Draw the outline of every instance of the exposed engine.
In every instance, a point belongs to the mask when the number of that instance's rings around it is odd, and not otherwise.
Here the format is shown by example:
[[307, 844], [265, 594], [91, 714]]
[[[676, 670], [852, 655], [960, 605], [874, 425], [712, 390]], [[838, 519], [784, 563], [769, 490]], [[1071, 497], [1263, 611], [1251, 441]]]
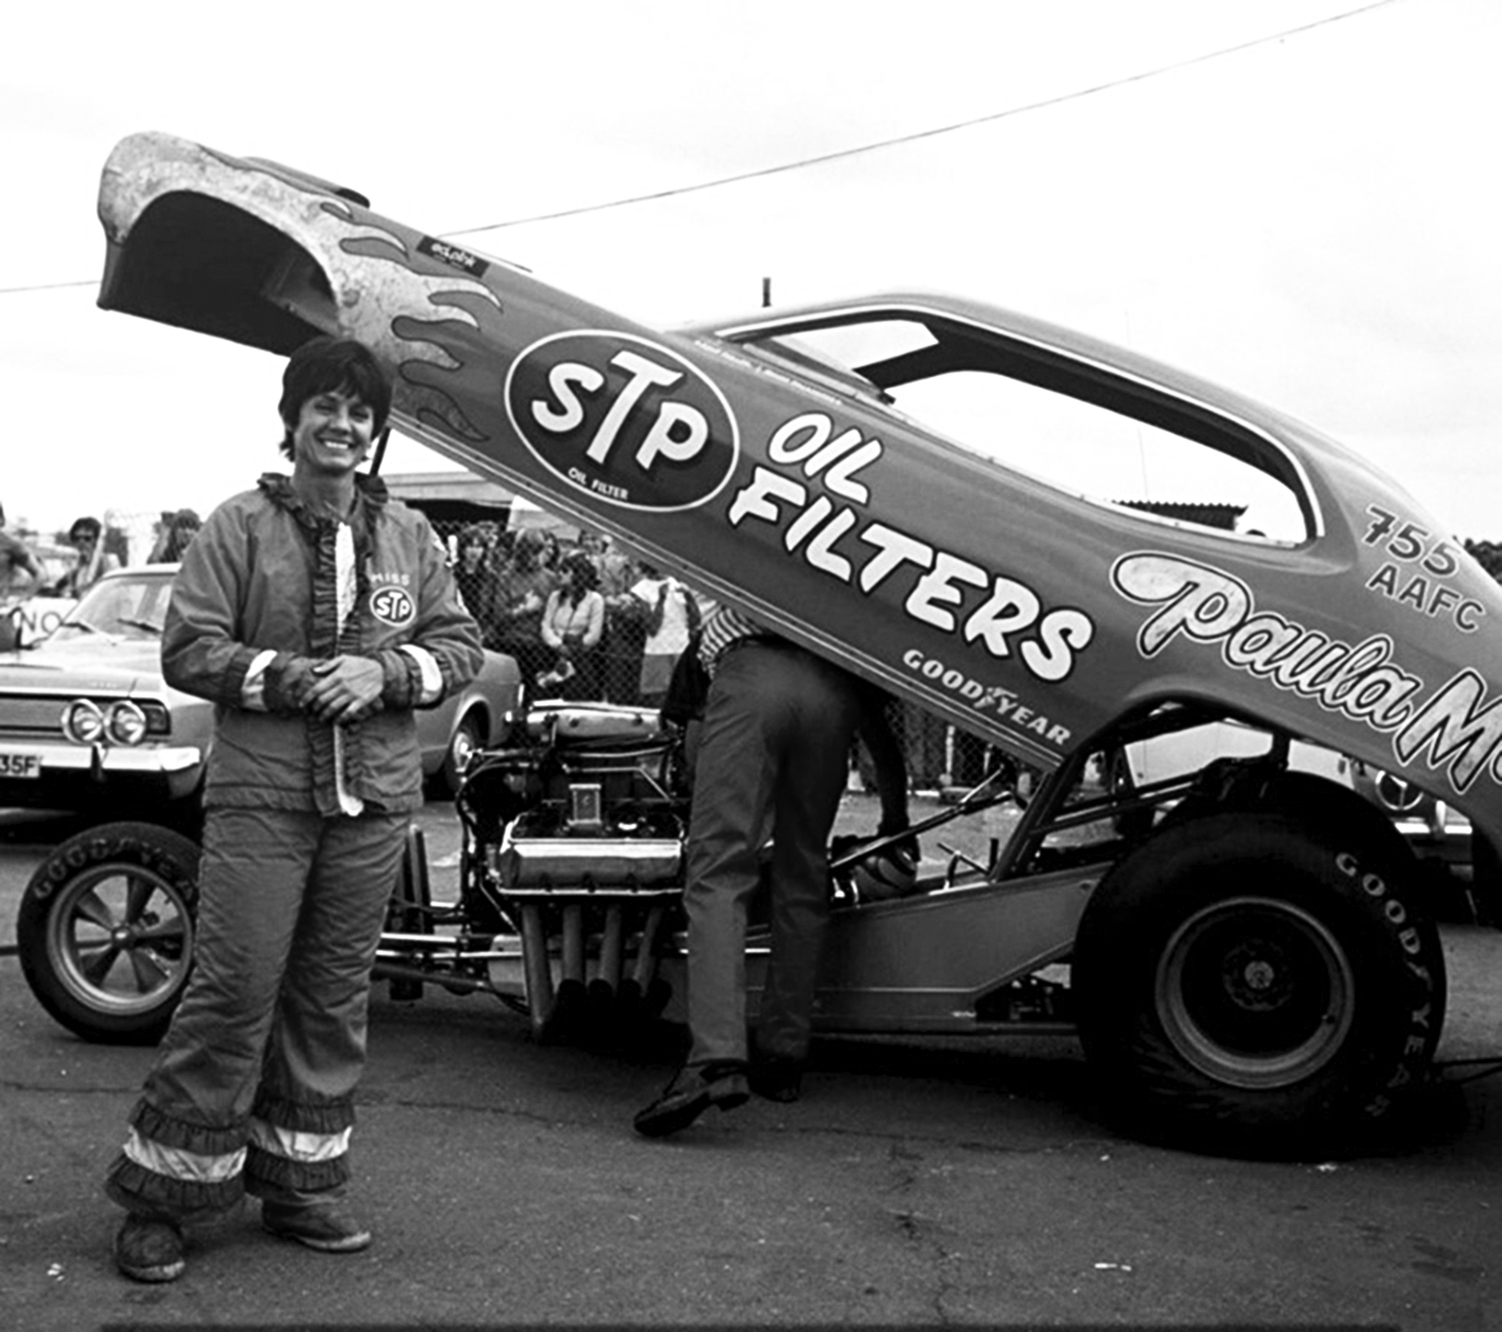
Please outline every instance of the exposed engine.
[[680, 733], [662, 725], [655, 710], [585, 704], [544, 706], [529, 714], [512, 748], [488, 754], [471, 769], [456, 805], [466, 830], [462, 892], [479, 898], [516, 943], [497, 938], [489, 970], [499, 991], [519, 960], [524, 972], [526, 1004], [539, 1036], [564, 1037], [583, 1025], [595, 1030], [661, 1010], [669, 997], [658, 976], [658, 957], [680, 923], [689, 790]]

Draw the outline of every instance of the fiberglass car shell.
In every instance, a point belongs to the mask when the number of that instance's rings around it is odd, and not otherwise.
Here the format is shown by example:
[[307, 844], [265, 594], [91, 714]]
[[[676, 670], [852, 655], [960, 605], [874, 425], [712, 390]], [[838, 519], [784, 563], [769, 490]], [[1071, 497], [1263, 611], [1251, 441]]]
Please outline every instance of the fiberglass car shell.
[[[191, 826], [196, 815], [204, 767], [213, 741], [213, 704], [168, 686], [161, 676], [160, 639], [176, 564], [137, 566], [109, 573], [91, 588], [48, 637], [0, 656], [0, 807], [76, 810], [111, 818], [146, 814]], [[471, 751], [503, 742], [520, 699], [520, 675], [512, 658], [489, 651], [477, 679], [436, 707], [416, 712], [424, 775], [454, 790]], [[99, 719], [99, 739], [82, 743], [65, 733], [64, 714], [71, 708], [91, 705]], [[116, 709], [129, 704], [145, 716], [141, 735], [131, 740], [115, 720]]]
[[[1444, 958], [1411, 854], [1386, 818], [1349, 789], [1288, 766], [1299, 741], [1390, 771], [1458, 807], [1494, 842], [1502, 828], [1502, 719], [1491, 676], [1502, 642], [1502, 590], [1393, 482], [1330, 439], [1255, 403], [1102, 342], [975, 302], [924, 294], [871, 296], [663, 333], [553, 289], [520, 269], [373, 214], [362, 196], [276, 165], [231, 157], [159, 134], [123, 140], [104, 167], [99, 207], [108, 243], [100, 305], [286, 354], [319, 331], [359, 337], [392, 369], [396, 427], [475, 470], [616, 541], [789, 638], [991, 742], [1039, 779], [1006, 844], [897, 900], [846, 903], [832, 913], [813, 1018], [818, 1031], [981, 1033], [1015, 1029], [1033, 1001], [1012, 991], [1067, 960], [1070, 1022], [1112, 1100], [1155, 1136], [1181, 1130], [1234, 1150], [1291, 1135], [1341, 1142], [1353, 1124], [1379, 1120], [1428, 1074], [1444, 1010]], [[541, 1034], [587, 981], [619, 973], [626, 947], [644, 995], [653, 972], [679, 995], [684, 946], [660, 935], [681, 891], [681, 834], [639, 817], [640, 793], [585, 742], [544, 726], [535, 746], [479, 764], [459, 796], [472, 813], [460, 898], [440, 957], [423, 931], [388, 934], [396, 974], [521, 996]], [[1047, 469], [1077, 424], [1103, 420], [1118, 439], [1164, 441], [1228, 464], [1260, 508], [1254, 531], [1221, 531], [1114, 501], [1100, 478], [1062, 479]], [[1116, 756], [1136, 742], [1224, 721], [1265, 734], [1265, 759], [1210, 763], [1180, 783], [1133, 788]], [[54, 863], [30, 895], [37, 939], [68, 939], [69, 869]], [[747, 949], [748, 991], [761, 988], [767, 941], [754, 932]], [[421, 890], [405, 917], [432, 924]], [[1040, 424], [1062, 404], [1066, 429]]]
[[[522, 270], [374, 214], [361, 195], [274, 164], [228, 156], [169, 136], [143, 133], [120, 142], [104, 168], [99, 205], [108, 245], [100, 305], [285, 353], [316, 332], [339, 332], [368, 342], [395, 371], [394, 419], [403, 431], [475, 470], [603, 532], [789, 637], [991, 740], [1032, 767], [1052, 773], [1133, 717], [1179, 703], [1302, 738], [1396, 774], [1461, 810], [1493, 840], [1502, 839], [1502, 719], [1494, 675], [1502, 653], [1502, 590], [1401, 487], [1346, 448], [1278, 412], [1103, 342], [978, 303], [928, 295], [880, 295], [667, 333], [643, 327], [544, 284]], [[1023, 383], [1234, 460], [1284, 493], [1295, 511], [1295, 531], [1279, 539], [1210, 530], [1071, 492], [943, 434], [894, 405], [909, 388], [958, 376]], [[802, 346], [812, 334], [896, 327], [917, 335], [897, 350], [844, 362]], [[989, 422], [992, 431], [1027, 434], [1022, 420]]]

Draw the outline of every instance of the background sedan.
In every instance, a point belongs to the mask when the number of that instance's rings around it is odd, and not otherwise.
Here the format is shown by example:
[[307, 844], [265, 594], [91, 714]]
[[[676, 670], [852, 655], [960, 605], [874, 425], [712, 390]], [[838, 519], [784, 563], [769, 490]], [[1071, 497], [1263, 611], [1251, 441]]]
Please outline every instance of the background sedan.
[[[190, 828], [197, 821], [204, 767], [213, 739], [213, 704], [167, 686], [160, 671], [160, 639], [176, 565], [148, 565], [117, 571], [98, 582], [46, 638], [0, 656], [0, 807], [71, 809], [104, 820], [140, 815]], [[470, 685], [437, 707], [417, 712], [424, 775], [435, 792], [452, 795], [471, 751], [503, 742], [520, 697], [520, 675], [512, 658], [487, 650], [481, 672]]]

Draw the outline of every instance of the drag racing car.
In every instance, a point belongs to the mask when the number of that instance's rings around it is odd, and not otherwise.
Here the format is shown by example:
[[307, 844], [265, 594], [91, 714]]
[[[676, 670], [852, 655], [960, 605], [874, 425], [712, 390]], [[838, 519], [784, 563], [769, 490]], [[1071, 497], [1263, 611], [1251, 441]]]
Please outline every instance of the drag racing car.
[[[1226, 1151], [1317, 1150], [1389, 1117], [1428, 1078], [1445, 1008], [1444, 959], [1412, 853], [1384, 815], [1347, 787], [1289, 765], [1290, 747], [1308, 743], [1397, 776], [1463, 813], [1485, 838], [1502, 838], [1502, 590], [1401, 487], [1340, 444], [1272, 409], [1107, 343], [971, 300], [909, 292], [776, 310], [670, 331], [647, 328], [549, 285], [519, 267], [375, 214], [360, 193], [282, 166], [146, 133], [120, 142], [104, 167], [99, 206], [108, 246], [100, 305], [284, 354], [315, 333], [339, 332], [370, 344], [394, 372], [396, 428], [487, 477], [600, 532], [792, 640], [981, 738], [1033, 778], [1014, 832], [988, 856], [959, 856], [900, 895], [861, 894], [844, 858], [815, 1022], [819, 1031], [941, 1034], [1073, 1029], [1115, 1108], [1143, 1133]], [[473, 761], [458, 802], [466, 834], [459, 901], [433, 903], [415, 854], [380, 957], [386, 975], [496, 993], [526, 1011], [540, 1037], [681, 997], [684, 800], [676, 743], [652, 713], [567, 707], [533, 713], [516, 744]], [[101, 1005], [118, 1032], [159, 1023], [185, 974], [191, 931], [191, 848], [165, 852], [139, 829], [86, 862], [157, 876], [186, 923], [125, 1001], [87, 991], [109, 968], [81, 942], [90, 899], [63, 853], [42, 867], [24, 905], [23, 960], [85, 1028]], [[1231, 529], [1116, 501], [1091, 470], [1063, 480], [1046, 466], [1088, 429], [1094, 445], [1146, 438], [1225, 465], [1257, 522]], [[1118, 756], [1131, 745], [1227, 722], [1263, 738], [1257, 748], [1160, 781], [1136, 782]], [[956, 814], [1021, 794], [996, 781], [967, 795]], [[752, 934], [749, 985], [759, 990], [766, 938]], [[120, 954], [133, 938], [127, 921], [105, 936]]]

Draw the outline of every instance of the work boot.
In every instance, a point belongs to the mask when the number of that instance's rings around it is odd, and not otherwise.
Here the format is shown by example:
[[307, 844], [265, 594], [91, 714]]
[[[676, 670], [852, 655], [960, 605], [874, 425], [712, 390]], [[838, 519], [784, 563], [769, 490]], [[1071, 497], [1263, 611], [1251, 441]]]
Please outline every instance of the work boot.
[[170, 1282], [180, 1277], [186, 1269], [185, 1242], [181, 1228], [174, 1221], [131, 1213], [127, 1216], [115, 1238], [113, 1252], [116, 1265], [122, 1274], [136, 1281], [153, 1283]]
[[262, 1228], [277, 1237], [295, 1241], [319, 1252], [332, 1253], [354, 1253], [368, 1248], [372, 1241], [371, 1231], [335, 1205], [290, 1205], [262, 1202]]
[[648, 1137], [662, 1137], [685, 1128], [712, 1105], [728, 1110], [744, 1104], [749, 1098], [744, 1062], [724, 1062], [700, 1066], [684, 1066], [660, 1096], [633, 1118], [636, 1132]]

